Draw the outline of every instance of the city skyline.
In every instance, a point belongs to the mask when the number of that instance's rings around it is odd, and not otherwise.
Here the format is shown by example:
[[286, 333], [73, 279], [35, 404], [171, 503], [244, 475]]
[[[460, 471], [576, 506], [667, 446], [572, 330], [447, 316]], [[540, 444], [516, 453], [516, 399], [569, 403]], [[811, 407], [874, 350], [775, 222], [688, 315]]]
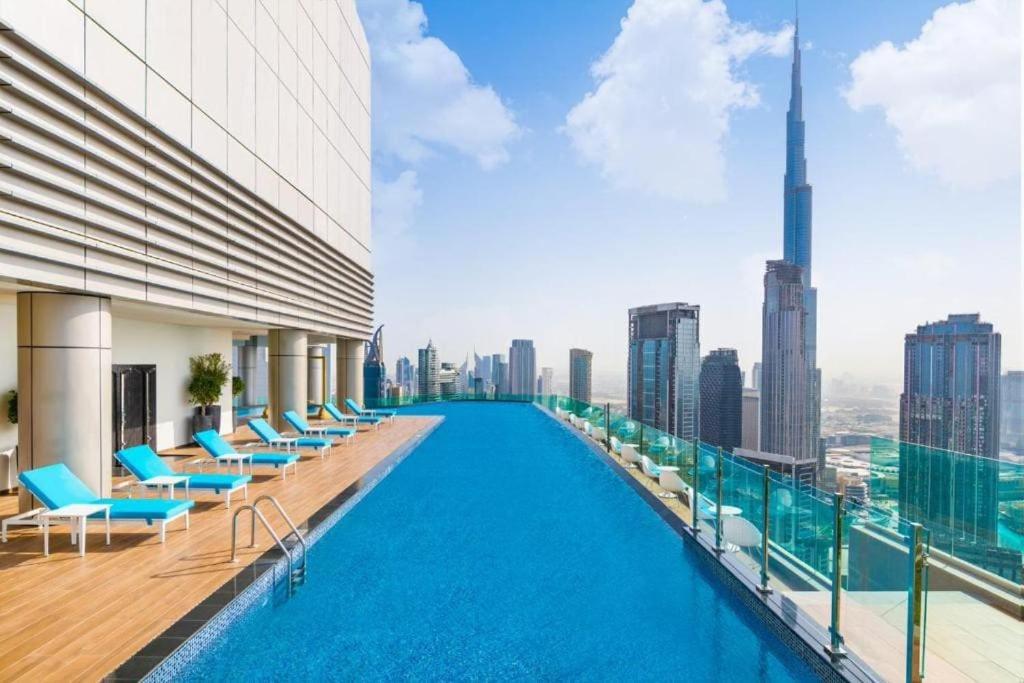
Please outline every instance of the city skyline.
[[[737, 348], [742, 368], [759, 360], [763, 263], [779, 256], [777, 225], [784, 219], [777, 186], [784, 176], [785, 126], [782, 117], [788, 99], [793, 16], [791, 3], [713, 2], [700, 6], [680, 0], [659, 21], [644, 13], [650, 3], [596, 2], [585, 22], [562, 7], [544, 9], [580, 29], [550, 54], [553, 63], [539, 83], [521, 76], [533, 57], [513, 40], [543, 10], [527, 2], [498, 40], [511, 51], [509, 60], [494, 60], [494, 42], [472, 34], [469, 28], [497, 15], [498, 7], [456, 11], [445, 3], [364, 3], [371, 46], [438, 42], [464, 68], [462, 91], [489, 102], [492, 127], [472, 131], [480, 137], [439, 136], [402, 122], [405, 146], [394, 141], [396, 122], [377, 121], [376, 185], [376, 265], [389, 278], [382, 282], [377, 317], [390, 325], [389, 345], [402, 355], [411, 355], [426, 333], [457, 359], [474, 348], [502, 349], [517, 335], [535, 339], [538, 366], [554, 367], [557, 381], [568, 373], [564, 350], [578, 345], [593, 349], [595, 383], [625, 382], [625, 334], [614, 313], [653, 300], [696, 300], [702, 302], [704, 346]], [[1020, 267], [1010, 255], [1019, 252], [1018, 164], [986, 162], [977, 182], [966, 183], [933, 160], [917, 158], [916, 137], [885, 118], [899, 111], [879, 73], [881, 60], [910, 79], [915, 55], [938, 40], [955, 42], [958, 26], [974, 26], [982, 37], [992, 28], [984, 16], [1016, 10], [1003, 3], [914, 3], [853, 8], [804, 3], [800, 19], [805, 115], [815, 122], [807, 131], [817, 189], [814, 284], [825, 293], [818, 322], [818, 365], [824, 369], [824, 386], [839, 376], [896, 387], [902, 378], [901, 339], [908, 325], [958, 312], [979, 312], [1003, 331], [1006, 369], [1021, 368]], [[620, 81], [616, 59], [637, 46], [636, 35], [692, 31], [695, 18], [707, 18], [717, 28], [698, 42], [708, 50], [720, 49], [730, 31], [741, 31], [759, 47], [738, 57], [725, 76], [757, 97], [717, 111], [727, 130], [718, 140], [723, 196], [711, 204], [647, 193], [616, 182], [618, 170], [580, 153], [578, 144], [591, 139], [579, 106], [599, 98]], [[580, 279], [596, 272], [622, 273], [626, 263], [644, 270], [643, 284], [619, 278], [596, 306], [544, 294], [554, 284], [541, 276], [512, 285], [488, 272], [496, 251], [531, 267]], [[436, 306], [409, 308], [401, 292], [411, 287], [409, 260], [458, 258], [463, 265], [436, 275]], [[985, 136], [1005, 133], [1006, 104], [1000, 99], [966, 129]], [[388, 68], [375, 69], [375, 93], [382, 102], [412, 97]], [[986, 263], [957, 261], [978, 239], [1003, 246]], [[398, 37], [388, 26], [416, 10], [424, 21]], [[680, 271], [675, 259], [651, 259], [644, 243], [654, 240], [662, 253], [678, 252], [688, 267]], [[644, 159], [685, 182], [690, 169], [671, 168], [657, 155]], [[680, 109], [680, 120], [697, 123], [706, 112]], [[497, 211], [465, 206], [466, 191]], [[1003, 60], [1003, 43], [991, 39], [983, 48]], [[456, 237], [472, 226], [487, 226], [470, 242]], [[961, 93], [974, 107], [986, 104], [980, 91]], [[844, 324], [851, 316], [873, 320], [865, 329]], [[537, 303], [527, 311], [510, 306], [528, 296]], [[480, 321], [471, 333], [456, 323], [469, 319]], [[925, 82], [906, 96], [927, 97]], [[550, 41], [554, 34], [543, 30], [533, 40]], [[537, 323], [544, 318], [564, 321], [556, 327]], [[508, 203], [509, 191], [530, 201]]]

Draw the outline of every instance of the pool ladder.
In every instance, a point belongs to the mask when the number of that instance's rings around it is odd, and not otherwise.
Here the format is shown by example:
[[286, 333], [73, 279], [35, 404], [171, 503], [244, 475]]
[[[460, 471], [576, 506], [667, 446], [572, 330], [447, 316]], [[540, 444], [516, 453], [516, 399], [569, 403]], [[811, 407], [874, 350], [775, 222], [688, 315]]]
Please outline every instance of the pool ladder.
[[[259, 496], [250, 504], [244, 505], [235, 511], [232, 522], [232, 543], [231, 562], [237, 562], [237, 535], [238, 517], [244, 511], [249, 510], [251, 520], [250, 547], [255, 547], [256, 518], [257, 517], [278, 546], [288, 559], [288, 584], [289, 594], [294, 590], [295, 586], [304, 583], [306, 574], [308, 549], [305, 539], [278, 501], [272, 496], [265, 494]], [[263, 501], [267, 501], [273, 505], [291, 530], [282, 538], [275, 532], [258, 506]], [[297, 540], [297, 544], [301, 547], [301, 563], [296, 566], [292, 553], [294, 547], [290, 550], [283, 541], [293, 534]]]

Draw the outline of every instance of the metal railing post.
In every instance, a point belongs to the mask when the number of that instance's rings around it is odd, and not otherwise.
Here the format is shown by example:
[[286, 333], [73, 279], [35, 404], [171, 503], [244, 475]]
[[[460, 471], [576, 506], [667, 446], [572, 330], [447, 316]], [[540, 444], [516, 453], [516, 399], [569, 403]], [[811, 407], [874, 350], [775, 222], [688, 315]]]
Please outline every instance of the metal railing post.
[[605, 443], [606, 449], [609, 453], [612, 450], [610, 440], [610, 403], [606, 403], [605, 408]]
[[692, 497], [691, 501], [692, 523], [692, 528], [695, 535], [700, 532], [699, 523], [699, 502], [700, 470], [700, 462], [699, 441], [693, 440], [694, 460], [694, 469]]
[[640, 425], [639, 437], [638, 448], [638, 454], [643, 455], [643, 445], [644, 427], [644, 423], [641, 422]]
[[926, 561], [923, 543], [923, 526], [919, 523], [911, 523], [911, 530], [908, 538], [909, 572], [907, 623], [906, 636], [906, 682], [911, 683], [918, 683], [923, 680], [923, 583]]
[[764, 595], [771, 593], [772, 589], [769, 585], [769, 575], [768, 571], [769, 557], [769, 540], [770, 518], [769, 502], [770, 492], [770, 467], [766, 464], [763, 468], [763, 503], [762, 526], [761, 566], [760, 577], [760, 585], [757, 590]]
[[719, 446], [717, 452], [716, 477], [716, 517], [715, 540], [715, 551], [719, 554], [723, 552], [722, 543], [722, 528], [723, 508], [722, 493], [723, 484], [722, 480], [723, 470], [723, 450]]
[[826, 650], [833, 660], [841, 658], [846, 655], [840, 628], [841, 606], [840, 600], [841, 594], [843, 522], [844, 516], [844, 499], [842, 494], [836, 493], [833, 497], [834, 512], [833, 521], [834, 526], [833, 561], [831, 596], [831, 624], [829, 628], [830, 643]]

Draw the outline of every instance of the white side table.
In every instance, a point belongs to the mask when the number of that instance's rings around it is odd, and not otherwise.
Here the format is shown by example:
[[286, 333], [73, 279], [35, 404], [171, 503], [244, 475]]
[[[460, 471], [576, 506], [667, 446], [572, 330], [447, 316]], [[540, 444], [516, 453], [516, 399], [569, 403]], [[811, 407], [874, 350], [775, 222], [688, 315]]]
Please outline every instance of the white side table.
[[189, 477], [182, 475], [162, 475], [140, 481], [139, 484], [149, 487], [154, 485], [158, 490], [158, 495], [160, 495], [165, 487], [169, 492], [169, 498], [174, 499], [174, 493], [175, 487], [179, 484], [184, 483], [185, 498], [190, 499], [189, 490]]
[[57, 522], [66, 521], [71, 522], [72, 530], [71, 535], [72, 543], [75, 543], [77, 533], [80, 556], [84, 556], [86, 549], [86, 532], [87, 518], [94, 514], [101, 512], [105, 512], [106, 544], [110, 545], [110, 504], [72, 504], [59, 508], [42, 512], [38, 515], [42, 521], [44, 540], [44, 555], [49, 556], [49, 530], [52, 519]]
[[238, 462], [239, 474], [244, 474], [244, 465], [247, 461], [250, 465], [250, 473], [252, 470], [252, 458], [253, 454], [249, 453], [228, 453], [230, 454], [219, 455], [216, 458], [218, 468], [221, 462], [229, 463], [234, 462]]

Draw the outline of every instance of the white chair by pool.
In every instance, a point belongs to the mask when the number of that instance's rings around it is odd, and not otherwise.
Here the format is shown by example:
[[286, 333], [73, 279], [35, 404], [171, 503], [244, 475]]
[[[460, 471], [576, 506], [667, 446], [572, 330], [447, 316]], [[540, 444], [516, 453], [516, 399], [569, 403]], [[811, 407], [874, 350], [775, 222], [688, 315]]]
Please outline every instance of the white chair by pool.
[[641, 467], [644, 474], [653, 479], [658, 479], [660, 474], [660, 468], [647, 456], [641, 456]]
[[727, 516], [722, 518], [722, 538], [725, 549], [729, 552], [735, 552], [747, 548], [760, 548], [762, 541], [762, 533], [750, 521], [740, 516]]
[[666, 491], [663, 493], [659, 493], [659, 497], [670, 498], [674, 498], [678, 495], [684, 504], [689, 505], [689, 493], [690, 487], [684, 482], [676, 471], [663, 468], [661, 468], [659, 475], [659, 485]]
[[632, 444], [622, 444], [621, 457], [626, 463], [625, 468], [635, 469], [640, 461], [641, 463], [640, 457], [635, 448]]

